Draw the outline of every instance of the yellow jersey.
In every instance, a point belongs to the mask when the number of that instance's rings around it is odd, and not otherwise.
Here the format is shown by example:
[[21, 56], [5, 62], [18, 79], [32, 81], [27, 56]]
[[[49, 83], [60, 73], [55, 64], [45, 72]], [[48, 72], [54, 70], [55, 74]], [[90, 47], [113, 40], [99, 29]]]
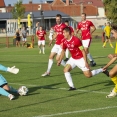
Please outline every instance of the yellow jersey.
[[104, 29], [106, 36], [110, 37], [111, 31], [111, 27], [110, 26], [106, 26]]

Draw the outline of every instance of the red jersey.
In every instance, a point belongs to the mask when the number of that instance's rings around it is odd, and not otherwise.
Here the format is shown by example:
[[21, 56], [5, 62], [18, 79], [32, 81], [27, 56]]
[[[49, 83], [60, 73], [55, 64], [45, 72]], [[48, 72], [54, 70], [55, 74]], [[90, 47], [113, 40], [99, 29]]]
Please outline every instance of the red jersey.
[[80, 31], [81, 29], [82, 35], [81, 34], [82, 40], [91, 39], [90, 29], [93, 25], [94, 26], [92, 22], [87, 20], [84, 22], [79, 22], [77, 27]]
[[78, 48], [82, 46], [82, 44], [79, 38], [78, 38], [74, 36], [72, 36], [70, 40], [68, 40], [64, 38], [63, 45], [62, 47], [65, 51], [68, 47], [68, 51], [69, 50], [71, 55], [73, 59], [79, 59], [83, 57], [81, 50]]
[[64, 39], [63, 30], [66, 26], [67, 27], [64, 23], [60, 23], [62, 24], [56, 25], [54, 27], [54, 31], [57, 33], [56, 42], [55, 44], [60, 45], [62, 42], [63, 37]]
[[73, 28], [71, 26], [67, 26], [70, 28], [72, 34], [74, 32]]
[[36, 34], [37, 34], [39, 38], [37, 39], [40, 40], [45, 40], [45, 37], [44, 37], [46, 33], [44, 30], [40, 31], [39, 29]]

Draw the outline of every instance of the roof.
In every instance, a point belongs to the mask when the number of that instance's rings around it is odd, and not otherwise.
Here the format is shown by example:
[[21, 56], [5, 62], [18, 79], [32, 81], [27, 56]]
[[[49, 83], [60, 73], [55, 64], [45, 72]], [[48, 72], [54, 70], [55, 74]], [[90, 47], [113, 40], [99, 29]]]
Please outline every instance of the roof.
[[[44, 18], [52, 18], [56, 17], [57, 14], [61, 14], [63, 18], [69, 18], [69, 15], [66, 14], [59, 11], [44, 11], [43, 15], [44, 13]], [[10, 13], [0, 13], [0, 19], [12, 19], [13, 17], [12, 18], [12, 13], [8, 12]], [[36, 11], [38, 12], [32, 12], [33, 16], [33, 18], [41, 19], [41, 17], [40, 13], [41, 15], [40, 11]], [[25, 18], [27, 18], [27, 15], [31, 12], [26, 12], [25, 14]]]
[[[54, 11], [58, 11], [63, 12], [63, 13], [68, 15], [71, 16], [80, 16], [81, 14], [81, 6], [80, 4], [72, 3], [68, 4], [70, 5], [66, 5], [66, 3], [65, 3], [61, 0], [54, 0], [54, 2], [50, 4], [49, 3], [35, 4], [31, 3], [27, 4], [23, 4], [24, 8], [25, 6], [25, 11], [28, 12], [40, 12], [39, 9], [40, 11], [40, 6], [42, 10], [45, 11], [50, 11], [50, 12]], [[98, 10], [97, 6], [95, 6], [92, 4], [83, 4], [83, 7], [82, 11], [84, 12], [89, 16], [97, 16], [98, 14]], [[7, 7], [7, 11], [11, 12], [9, 11], [13, 8], [11, 7]], [[99, 1], [101, 0], [96, 0]]]
[[91, 4], [98, 7], [104, 7], [104, 5], [102, 1], [103, 0], [73, 0], [74, 3], [79, 4], [83, 3], [84, 4]]
[[5, 4], [4, 0], [0, 0], [0, 8], [4, 8], [3, 7], [5, 8], [6, 7]]
[[[62, 6], [58, 8], [57, 6], [53, 6], [52, 9], [54, 10], [58, 10], [64, 13], [69, 15], [70, 16], [80, 16], [81, 14], [81, 6], [79, 5], [71, 5], [69, 6]], [[98, 11], [97, 7], [96, 7], [92, 5], [84, 5], [83, 8], [83, 13], [84, 11], [87, 15], [88, 16], [97, 16], [98, 15]]]

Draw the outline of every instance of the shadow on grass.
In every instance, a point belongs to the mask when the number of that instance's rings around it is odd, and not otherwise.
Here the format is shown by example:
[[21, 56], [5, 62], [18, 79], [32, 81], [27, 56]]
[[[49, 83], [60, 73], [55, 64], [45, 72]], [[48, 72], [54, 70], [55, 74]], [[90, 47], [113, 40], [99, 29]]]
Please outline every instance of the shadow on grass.
[[57, 98], [55, 98], [47, 100], [40, 102], [29, 104], [20, 106], [13, 108], [12, 108], [5, 110], [0, 110], [0, 112], [4, 112], [17, 109], [27, 107], [36, 105], [50, 102], [56, 100], [54, 101], [59, 100], [72, 97], [78, 95], [87, 93], [89, 92], [79, 92], [81, 93], [76, 92], [76, 94], [73, 94], [68, 96], [64, 96]]
[[61, 82], [63, 83], [57, 83], [48, 85], [42, 86], [37, 86], [28, 88], [29, 90], [29, 94], [36, 91], [36, 90], [41, 89], [58, 89], [53, 86], [56, 86], [64, 83], [66, 82]]
[[[87, 88], [88, 87], [101, 84], [104, 84], [104, 86], [109, 86], [114, 85], [112, 81], [110, 80], [112, 79], [108, 80], [107, 80], [103, 82], [98, 82], [88, 85], [81, 87], [77, 88], [80, 89]], [[108, 84], [105, 84], [106, 83]]]
[[[75, 96], [79, 95], [77, 96], [82, 95], [88, 93], [90, 93], [94, 90], [89, 91], [79, 92], [76, 91], [78, 90], [74, 91], [75, 93], [76, 94], [71, 94], [67, 96], [63, 96], [58, 98], [55, 98], [55, 97], [51, 99], [43, 101], [30, 104], [22, 105], [23, 106], [18, 106], [14, 108], [7, 109], [3, 110], [0, 110], [0, 112], [4, 112], [17, 109], [27, 107], [36, 105], [50, 102], [55, 100], [59, 100], [72, 97]], [[30, 93], [42, 88], [47, 89], [56, 89], [58, 88], [54, 88], [52, 87], [60, 84], [63, 84], [61, 83], [55, 83], [57, 84], [52, 84], [44, 86], [34, 87], [29, 88], [30, 91], [29, 96], [32, 95], [34, 95], [38, 93], [32, 94], [30, 94]], [[84, 88], [95, 85], [106, 83], [108, 83], [106, 86], [112, 85], [112, 82], [110, 80], [106, 80], [108, 81], [98, 83], [94, 83], [90, 85], [84, 86], [77, 89], [79, 89]], [[101, 89], [105, 89], [108, 87], [104, 87], [106, 88], [103, 88], [95, 90], [93, 91], [103, 90]], [[71, 93], [71, 91], [68, 92]]]

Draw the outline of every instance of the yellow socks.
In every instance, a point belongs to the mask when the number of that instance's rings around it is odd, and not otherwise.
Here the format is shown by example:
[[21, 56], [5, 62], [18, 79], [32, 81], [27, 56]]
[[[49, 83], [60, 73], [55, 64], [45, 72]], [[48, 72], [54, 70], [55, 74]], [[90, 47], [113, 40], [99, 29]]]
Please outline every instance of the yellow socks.
[[107, 46], [106, 45], [106, 42], [104, 42], [103, 47]]
[[111, 48], [114, 48], [111, 42], [110, 44]]

